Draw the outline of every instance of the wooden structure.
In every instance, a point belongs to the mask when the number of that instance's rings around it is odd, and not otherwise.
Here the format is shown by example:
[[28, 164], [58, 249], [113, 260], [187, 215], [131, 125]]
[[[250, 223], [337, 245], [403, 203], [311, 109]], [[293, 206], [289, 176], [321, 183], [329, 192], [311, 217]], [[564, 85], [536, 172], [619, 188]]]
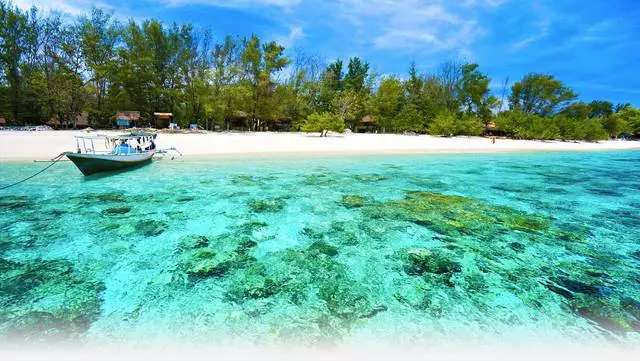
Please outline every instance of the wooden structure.
[[68, 126], [68, 122], [66, 121], [62, 121], [62, 123], [59, 119], [55, 118], [51, 118], [46, 124], [47, 125], [54, 129], [58, 129], [67, 128]]
[[279, 118], [281, 119], [276, 119], [268, 123], [268, 130], [273, 131], [287, 131], [291, 130], [292, 124], [292, 120], [289, 118]]
[[117, 112], [116, 117], [115, 115], [116, 120], [116, 124], [117, 128], [128, 128], [136, 126], [136, 123], [140, 121], [141, 117], [139, 111], [123, 111], [121, 112]]
[[492, 136], [504, 136], [507, 134], [497, 128], [494, 122], [489, 122], [485, 127], [484, 133], [487, 135]]
[[226, 130], [235, 129], [248, 130], [248, 113], [243, 111], [237, 110], [233, 112], [230, 116], [225, 119]]
[[75, 121], [75, 127], [78, 128], [87, 128], [89, 125], [88, 116], [88, 112], [84, 111], [83, 112], [76, 114]]
[[155, 129], [168, 128], [171, 123], [174, 123], [174, 115], [171, 113], [154, 112], [154, 125]]
[[367, 133], [376, 132], [378, 127], [376, 122], [370, 115], [366, 115], [359, 123], [357, 128], [357, 132], [360, 133]]
[[7, 125], [7, 122], [5, 118], [1, 116], [0, 117], [0, 127], [3, 127]]

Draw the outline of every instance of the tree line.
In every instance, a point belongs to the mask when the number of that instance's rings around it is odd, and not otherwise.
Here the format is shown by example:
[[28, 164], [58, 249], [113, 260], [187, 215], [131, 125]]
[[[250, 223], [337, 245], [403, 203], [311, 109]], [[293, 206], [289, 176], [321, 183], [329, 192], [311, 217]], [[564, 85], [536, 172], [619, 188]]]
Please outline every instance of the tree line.
[[277, 42], [263, 40], [255, 35], [244, 38], [228, 36], [217, 42], [211, 33], [188, 24], [166, 25], [156, 20], [120, 23], [108, 12], [95, 8], [88, 14], [74, 18], [60, 13], [41, 14], [35, 7], [28, 11], [21, 10], [10, 2], [0, 0], [0, 114], [11, 124], [43, 124], [53, 119], [72, 121], [79, 112], [87, 111], [93, 127], [113, 127], [115, 112], [127, 110], [140, 111], [143, 120], [151, 124], [154, 112], [173, 113], [181, 126], [194, 122], [207, 129], [238, 127], [252, 130], [275, 129], [284, 124], [290, 129], [324, 133], [328, 130], [342, 131], [346, 127], [356, 132], [365, 117], [375, 122], [375, 130], [383, 132], [411, 132], [444, 135], [480, 135], [487, 131], [525, 139], [604, 139], [628, 133], [640, 133], [640, 111], [627, 104], [613, 104], [607, 101], [579, 102], [575, 92], [552, 75], [530, 73], [512, 85], [508, 95], [506, 87], [500, 96], [492, 93], [490, 86], [491, 80], [476, 64], [455, 60], [446, 61], [432, 73], [421, 73], [413, 62], [403, 76], [378, 76], [366, 61], [357, 57], [325, 63], [321, 56], [298, 49], [289, 52]]

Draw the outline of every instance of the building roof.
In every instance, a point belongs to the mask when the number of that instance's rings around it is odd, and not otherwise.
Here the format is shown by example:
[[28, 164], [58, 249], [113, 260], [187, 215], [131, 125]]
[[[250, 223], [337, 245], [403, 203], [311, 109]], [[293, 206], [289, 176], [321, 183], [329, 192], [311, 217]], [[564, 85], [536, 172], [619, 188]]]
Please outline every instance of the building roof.
[[140, 112], [138, 111], [123, 111], [121, 112], [117, 112], [116, 117], [116, 119], [129, 120], [136, 121], [140, 119]]
[[245, 112], [240, 110], [235, 110], [237, 111], [233, 111], [232, 116], [235, 118], [244, 118], [248, 117], [248, 113]]
[[366, 115], [366, 116], [362, 118], [361, 123], [375, 123], [375, 121], [370, 115]]
[[153, 112], [154, 116], [155, 116], [160, 119], [171, 119], [173, 116], [173, 114], [171, 113]]

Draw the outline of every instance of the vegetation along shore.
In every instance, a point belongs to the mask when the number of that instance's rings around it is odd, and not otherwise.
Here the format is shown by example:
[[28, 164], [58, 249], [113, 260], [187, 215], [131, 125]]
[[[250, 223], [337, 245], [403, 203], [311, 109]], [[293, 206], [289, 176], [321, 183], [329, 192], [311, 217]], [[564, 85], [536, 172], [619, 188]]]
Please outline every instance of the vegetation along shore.
[[606, 100], [578, 101], [578, 94], [552, 74], [531, 73], [492, 92], [491, 80], [479, 65], [461, 60], [448, 60], [431, 73], [422, 73], [418, 63], [407, 64], [408, 74], [378, 75], [366, 60], [354, 56], [347, 60], [337, 59], [327, 64], [321, 55], [286, 49], [280, 44], [253, 36], [242, 38], [217, 34], [186, 24], [164, 24], [156, 20], [119, 21], [111, 14], [95, 7], [90, 14], [75, 17], [53, 12], [23, 11], [10, 2], [0, 0], [0, 54], [0, 126], [51, 124], [57, 127], [76, 127], [79, 116], [86, 114], [83, 124], [97, 128], [113, 128], [116, 124], [114, 113], [134, 111], [136, 116], [132, 126], [153, 126], [158, 114], [171, 114], [171, 120], [183, 128], [193, 123], [204, 129], [285, 130], [319, 132], [343, 130], [396, 133], [411, 132], [438, 135], [501, 135], [524, 139], [597, 140], [613, 137], [635, 137], [640, 133], [640, 111], [629, 104], [614, 104]]

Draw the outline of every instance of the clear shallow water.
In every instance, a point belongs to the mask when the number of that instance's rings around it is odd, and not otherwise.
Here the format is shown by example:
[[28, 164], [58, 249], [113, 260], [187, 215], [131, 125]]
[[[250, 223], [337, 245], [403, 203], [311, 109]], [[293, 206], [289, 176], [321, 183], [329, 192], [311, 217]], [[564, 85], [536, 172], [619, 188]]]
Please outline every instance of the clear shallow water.
[[[608, 342], [635, 343], [640, 339], [640, 152], [606, 152], [598, 153], [530, 153], [508, 154], [320, 157], [303, 158], [160, 161], [134, 171], [103, 177], [82, 177], [71, 163], [59, 164], [33, 180], [0, 193], [0, 340], [19, 341], [145, 342], [163, 340], [219, 343], [240, 342], [315, 344], [345, 344], [376, 340], [431, 343], [465, 340]], [[0, 168], [1, 184], [7, 184], [41, 169], [42, 164], [3, 164]]]

